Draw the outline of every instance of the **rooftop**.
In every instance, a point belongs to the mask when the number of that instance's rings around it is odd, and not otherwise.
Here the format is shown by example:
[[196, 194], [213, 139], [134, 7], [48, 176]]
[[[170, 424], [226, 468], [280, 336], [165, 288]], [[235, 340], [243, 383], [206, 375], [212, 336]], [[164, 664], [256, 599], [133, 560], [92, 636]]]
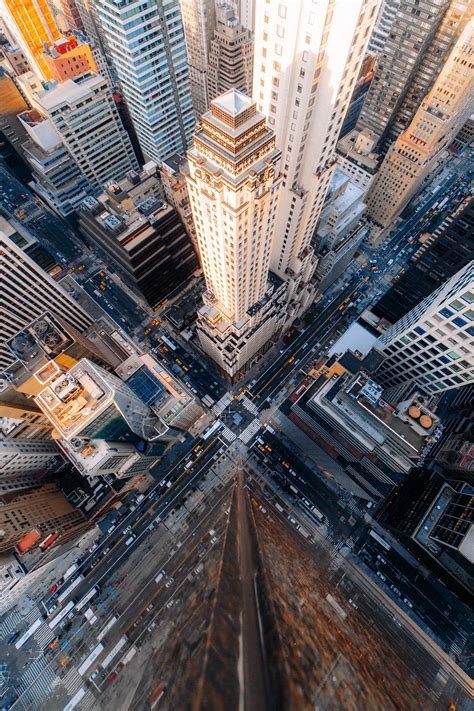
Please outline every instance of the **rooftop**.
[[237, 89], [230, 89], [222, 95], [211, 101], [211, 107], [214, 106], [218, 107], [226, 113], [235, 117], [242, 112], [245, 111], [255, 105], [255, 101], [239, 90]]

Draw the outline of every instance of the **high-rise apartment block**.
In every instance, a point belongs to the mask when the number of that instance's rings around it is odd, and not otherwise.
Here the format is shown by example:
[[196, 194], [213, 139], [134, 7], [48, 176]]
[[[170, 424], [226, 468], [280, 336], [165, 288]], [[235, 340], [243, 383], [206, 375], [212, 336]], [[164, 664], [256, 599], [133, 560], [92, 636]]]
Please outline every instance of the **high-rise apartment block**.
[[270, 259], [275, 227], [275, 213], [279, 184], [279, 166], [280, 152], [276, 149], [274, 132], [266, 126], [265, 117], [256, 111], [256, 102], [234, 88], [211, 102], [211, 110], [203, 116], [193, 139], [193, 147], [188, 151], [189, 175], [187, 179], [190, 199], [207, 290], [204, 295], [204, 305], [198, 312], [198, 330], [203, 347], [227, 376], [234, 378], [268, 342], [285, 316], [283, 307], [278, 314], [276, 299], [281, 290], [282, 281], [270, 273]]
[[400, 0], [382, 0], [375, 25], [369, 43], [368, 48], [369, 52], [381, 53], [389, 36], [392, 25], [395, 19]]
[[183, 25], [178, 0], [147, 0], [143, 3], [130, 5], [126, 0], [94, 0], [94, 11], [105, 36], [108, 55], [112, 61], [121, 84], [143, 153], [148, 158], [160, 160], [176, 152], [184, 152], [190, 140], [195, 121], [191, 96]]
[[474, 382], [474, 263], [472, 261], [386, 331], [376, 342], [376, 346], [386, 357], [376, 374], [377, 381], [396, 395], [408, 384], [415, 383], [430, 393], [435, 394]]
[[195, 117], [199, 119], [208, 109], [209, 94], [208, 85], [208, 69], [210, 44], [216, 25], [215, 0], [180, 0], [181, 11], [184, 28], [188, 61], [190, 87]]
[[151, 163], [139, 174], [134, 172], [124, 179], [110, 184], [106, 191], [99, 196], [86, 198], [81, 207], [80, 216], [80, 229], [89, 243], [100, 250], [106, 260], [112, 260], [125, 276], [127, 283], [146, 299], [150, 306], [155, 307], [173, 290], [186, 282], [198, 267], [196, 256], [188, 235], [175, 209], [162, 200], [161, 184], [156, 174], [156, 164]]
[[45, 88], [36, 78], [30, 75], [23, 75], [20, 81], [33, 107], [43, 116], [50, 119], [61, 139], [82, 173], [95, 189], [100, 189], [106, 182], [124, 177], [128, 171], [138, 167], [130, 140], [123, 127], [107, 80], [100, 75], [92, 74], [84, 74], [57, 84], [53, 82]]
[[247, 95], [251, 95], [252, 87], [253, 40], [250, 31], [241, 25], [232, 6], [221, 1], [216, 7], [216, 30], [210, 45], [208, 75], [209, 99], [213, 99], [231, 88], [238, 89]]
[[387, 37], [378, 56], [376, 73], [366, 99], [357, 125], [357, 129], [368, 128], [373, 130], [379, 139], [377, 150], [385, 152], [401, 132], [407, 128], [422, 100], [431, 89], [443, 66], [447, 56], [472, 14], [469, 3], [443, 0], [435, 6], [428, 0], [400, 0]]
[[21, 235], [9, 223], [2, 223], [0, 227], [0, 267], [3, 278], [0, 296], [0, 369], [11, 364], [15, 359], [10, 350], [6, 348], [5, 342], [15, 335], [26, 325], [46, 311], [50, 311], [81, 332], [92, 323], [92, 319], [76, 301], [28, 255], [20, 245], [27, 246], [27, 239]]
[[22, 112], [18, 117], [29, 138], [21, 147], [23, 155], [33, 174], [32, 189], [54, 210], [61, 216], [65, 217], [76, 211], [85, 197], [93, 191], [93, 187], [72, 156], [57, 130], [52, 119], [41, 115], [37, 110]]
[[358, 77], [378, 8], [376, 0], [365, 2], [323, 2], [319, 4], [306, 0], [296, 3], [271, 0], [256, 3], [255, 48], [253, 95], [276, 135], [276, 144], [282, 154], [283, 183], [276, 216], [277, 231], [272, 246], [271, 269], [288, 283], [289, 316], [294, 318], [309, 304], [312, 293], [310, 281], [317, 263], [310, 245], [334, 170], [336, 142]]
[[474, 35], [474, 23], [472, 19], [464, 30], [448, 58], [431, 90], [421, 104], [409, 126], [399, 137], [388, 153], [367, 195], [367, 214], [377, 223], [385, 227], [389, 226], [420, 187], [422, 180], [435, 170], [444, 159], [444, 153], [472, 110], [473, 69], [474, 65], [472, 58]]

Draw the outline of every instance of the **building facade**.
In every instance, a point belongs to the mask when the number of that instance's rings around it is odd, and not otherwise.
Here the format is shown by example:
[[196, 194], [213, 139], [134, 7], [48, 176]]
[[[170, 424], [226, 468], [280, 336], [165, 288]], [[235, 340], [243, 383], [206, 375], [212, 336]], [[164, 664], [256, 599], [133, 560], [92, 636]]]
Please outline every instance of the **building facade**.
[[276, 135], [276, 144], [282, 154], [282, 187], [276, 219], [279, 228], [272, 245], [271, 269], [287, 282], [288, 292], [289, 318], [294, 318], [308, 306], [315, 292], [311, 282], [317, 261], [311, 248], [311, 242], [334, 170], [336, 142], [359, 74], [378, 9], [378, 2], [326, 2], [316, 5], [308, 0], [290, 3], [272, 0], [256, 4], [253, 95]]
[[377, 372], [377, 380], [387, 389], [395, 393], [406, 385], [414, 382], [428, 392], [433, 394], [467, 385], [474, 381], [474, 262], [473, 260], [386, 331], [376, 342], [376, 346], [386, 357]]
[[175, 209], [162, 200], [161, 185], [156, 174], [156, 164], [153, 171], [132, 174], [127, 178], [110, 185], [107, 190], [96, 198], [90, 197], [83, 202], [80, 213], [80, 229], [89, 243], [98, 248], [107, 260], [111, 259], [125, 276], [128, 284], [144, 297], [151, 307], [155, 307], [175, 289], [186, 282], [199, 266], [189, 237]]
[[197, 121], [208, 109], [209, 94], [208, 83], [209, 52], [211, 40], [216, 26], [215, 0], [180, 0], [180, 4], [185, 36], [188, 61], [190, 87], [195, 117]]
[[2, 283], [0, 321], [0, 369], [11, 364], [16, 359], [8, 348], [4, 344], [26, 325], [46, 311], [50, 311], [81, 332], [92, 323], [92, 319], [77, 302], [18, 245], [19, 234], [11, 227], [9, 237], [4, 230], [0, 229], [0, 266], [4, 279]]
[[128, 171], [139, 167], [129, 138], [122, 124], [107, 80], [98, 74], [85, 74], [44, 88], [32, 75], [23, 75], [21, 83], [32, 105], [41, 115], [50, 119], [65, 146], [83, 174], [95, 189], [99, 189], [108, 181], [123, 178]]
[[187, 180], [191, 205], [206, 284], [204, 303], [198, 314], [198, 331], [204, 350], [228, 377], [234, 378], [270, 340], [284, 314], [276, 315], [276, 293], [280, 290], [281, 281], [270, 274], [270, 259], [275, 227], [275, 209], [279, 186], [279, 151], [275, 148], [275, 135], [266, 125], [265, 117], [256, 111], [256, 102], [233, 88], [210, 103], [211, 110], [203, 116], [193, 140], [193, 147], [188, 152], [189, 173]]
[[231, 88], [238, 89], [247, 95], [251, 95], [252, 85], [253, 40], [250, 31], [242, 26], [235, 14], [234, 8], [226, 3], [218, 3], [216, 9], [216, 30], [210, 44], [208, 75], [208, 83], [209, 99], [213, 99]]
[[52, 440], [38, 440], [0, 439], [0, 497], [18, 490], [38, 487], [45, 476], [49, 471], [56, 467], [60, 460], [60, 454], [57, 444]]
[[388, 321], [393, 324], [401, 318], [463, 267], [474, 259], [474, 199], [470, 199], [467, 205], [463, 204], [442, 223], [431, 235], [427, 235], [414, 254], [404, 274], [398, 277], [391, 287], [371, 309], [375, 315]]
[[446, 158], [444, 153], [472, 110], [473, 70], [472, 51], [474, 40], [474, 20], [471, 20], [465, 28], [454, 48], [450, 54], [432, 88], [421, 104], [409, 126], [398, 138], [387, 154], [380, 169], [367, 194], [367, 214], [377, 223], [387, 228], [399, 214], [420, 187], [423, 180], [436, 170]]
[[180, 9], [179, 0], [148, 0], [144, 3], [131, 5], [125, 0], [94, 0], [94, 13], [105, 39], [107, 57], [111, 59], [119, 80], [145, 157], [157, 160], [163, 159], [176, 152], [184, 152], [190, 141], [195, 121], [191, 97], [184, 32]]

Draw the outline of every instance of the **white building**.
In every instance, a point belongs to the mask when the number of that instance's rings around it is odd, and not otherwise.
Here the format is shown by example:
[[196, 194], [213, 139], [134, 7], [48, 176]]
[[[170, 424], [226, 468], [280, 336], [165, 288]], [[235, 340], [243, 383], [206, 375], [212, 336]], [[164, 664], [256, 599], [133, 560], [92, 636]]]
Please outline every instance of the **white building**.
[[285, 314], [281, 307], [277, 317], [276, 295], [281, 293], [282, 281], [270, 273], [270, 257], [274, 235], [276, 202], [280, 183], [278, 170], [280, 156], [273, 131], [265, 125], [265, 117], [256, 111], [256, 102], [234, 88], [212, 101], [210, 111], [204, 115], [193, 139], [193, 147], [188, 151], [189, 175], [187, 179], [190, 199], [207, 290], [204, 295], [204, 305], [199, 312], [199, 335], [204, 348], [228, 377], [235, 378], [268, 343]]
[[215, 0], [180, 0], [181, 11], [185, 35], [189, 74], [189, 80], [195, 117], [199, 119], [208, 109], [209, 94], [208, 89], [208, 65], [210, 44], [216, 25]]
[[414, 382], [430, 393], [435, 394], [474, 382], [474, 262], [472, 261], [391, 327], [380, 337], [375, 345], [386, 357], [377, 372], [376, 379], [384, 387], [397, 395], [405, 384]]
[[292, 2], [270, 1], [256, 3], [255, 40], [253, 95], [275, 133], [277, 146], [282, 153], [283, 182], [276, 218], [278, 228], [272, 248], [271, 269], [288, 282], [289, 317], [295, 317], [308, 306], [312, 296], [312, 289], [308, 286], [317, 263], [310, 245], [334, 170], [336, 143], [362, 63], [378, 9], [378, 0], [356, 0], [315, 3], [311, 0]]
[[67, 149], [92, 186], [99, 190], [106, 182], [124, 177], [128, 171], [139, 167], [129, 138], [122, 124], [107, 80], [100, 75], [90, 74], [79, 76], [60, 83], [50, 82], [46, 89], [34, 75], [30, 73], [21, 77], [20, 83], [32, 106], [44, 116], [50, 118]]
[[352, 182], [361, 187], [366, 192], [373, 180], [379, 166], [378, 156], [375, 152], [375, 148], [378, 138], [370, 129], [364, 129], [360, 131], [355, 128], [337, 142], [337, 155], [338, 169], [350, 178]]
[[[0, 370], [16, 360], [10, 350], [5, 347], [5, 342], [14, 336], [34, 319], [49, 311], [80, 331], [91, 325], [92, 319], [74, 299], [32, 259], [26, 253], [16, 242], [19, 236], [14, 227], [0, 217], [0, 272], [2, 276], [2, 287], [0, 293]], [[28, 244], [24, 235], [22, 244]]]
[[29, 140], [22, 145], [23, 154], [33, 172], [32, 189], [55, 211], [62, 217], [66, 217], [77, 209], [86, 196], [94, 191], [92, 186], [73, 158], [56, 129], [52, 120], [42, 116], [36, 111], [22, 113], [18, 117], [29, 136]]
[[164, 159], [176, 152], [183, 153], [190, 141], [195, 121], [191, 96], [183, 25], [178, 0], [159, 1], [151, 0], [131, 4], [125, 0], [94, 0], [95, 15], [104, 35], [107, 54], [112, 61], [120, 82], [142, 150], [146, 157], [156, 160]]

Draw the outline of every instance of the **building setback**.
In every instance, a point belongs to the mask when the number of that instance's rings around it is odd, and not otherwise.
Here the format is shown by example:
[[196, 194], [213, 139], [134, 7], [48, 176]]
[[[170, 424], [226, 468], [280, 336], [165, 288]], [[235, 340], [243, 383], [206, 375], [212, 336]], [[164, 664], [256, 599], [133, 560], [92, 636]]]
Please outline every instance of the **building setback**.
[[126, 179], [110, 185], [105, 192], [96, 198], [90, 197], [83, 202], [80, 213], [80, 229], [89, 243], [100, 250], [106, 259], [112, 259], [125, 276], [128, 284], [147, 300], [151, 307], [155, 307], [175, 289], [184, 284], [198, 267], [197, 259], [189, 237], [175, 209], [162, 200], [161, 186], [156, 176], [144, 171], [140, 174], [133, 173]]
[[279, 185], [278, 165], [280, 154], [276, 148], [274, 132], [265, 125], [265, 117], [256, 111], [256, 102], [233, 88], [210, 103], [211, 110], [203, 116], [194, 136], [192, 149], [188, 151], [189, 174], [187, 182], [201, 260], [206, 282], [204, 305], [198, 312], [198, 332], [204, 349], [225, 375], [233, 380], [268, 343], [284, 318], [284, 307], [277, 305], [277, 294], [281, 292], [282, 281], [269, 273], [270, 257], [275, 225], [275, 208]]

